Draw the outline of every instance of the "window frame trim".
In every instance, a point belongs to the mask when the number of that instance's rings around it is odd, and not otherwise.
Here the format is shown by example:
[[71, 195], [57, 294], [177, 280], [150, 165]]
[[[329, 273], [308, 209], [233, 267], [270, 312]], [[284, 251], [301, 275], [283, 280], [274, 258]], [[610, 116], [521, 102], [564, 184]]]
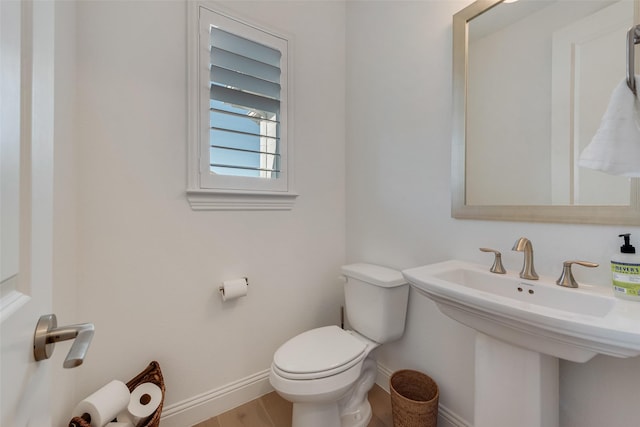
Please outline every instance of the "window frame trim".
[[[293, 129], [293, 72], [292, 68], [293, 37], [255, 23], [214, 3], [206, 1], [188, 2], [187, 25], [187, 93], [188, 97], [187, 114], [187, 133], [188, 177], [186, 196], [193, 210], [291, 210], [298, 195], [293, 189], [294, 176], [293, 147], [292, 141]], [[211, 13], [282, 40], [286, 46], [284, 67], [281, 67], [282, 80], [286, 82], [286, 97], [283, 108], [286, 122], [281, 128], [281, 132], [286, 136], [286, 146], [282, 158], [282, 164], [285, 171], [280, 178], [265, 182], [264, 178], [251, 178], [219, 175], [210, 181], [204, 178], [202, 174], [208, 174], [209, 153], [204, 154], [205, 138], [208, 146], [209, 136], [208, 131], [204, 134], [204, 122], [209, 123], [208, 113], [209, 109], [208, 87], [204, 91], [202, 81], [202, 61], [204, 56], [201, 49], [201, 13]], [[206, 101], [203, 98], [206, 91]], [[216, 185], [211, 185], [212, 180]]]

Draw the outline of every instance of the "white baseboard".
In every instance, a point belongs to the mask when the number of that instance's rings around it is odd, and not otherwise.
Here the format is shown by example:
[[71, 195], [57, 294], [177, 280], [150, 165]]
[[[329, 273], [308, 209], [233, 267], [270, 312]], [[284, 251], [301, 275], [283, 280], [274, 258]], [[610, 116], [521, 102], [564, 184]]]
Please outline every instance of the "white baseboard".
[[[234, 382], [192, 397], [177, 403], [163, 407], [161, 422], [162, 427], [182, 427], [191, 426], [241, 405], [273, 391], [268, 379], [269, 375], [269, 369], [267, 369]], [[472, 427], [472, 425], [440, 403], [438, 410], [438, 425], [442, 427]], [[389, 392], [389, 380], [393, 372], [382, 365], [378, 364], [378, 372], [376, 382], [380, 387]]]
[[223, 386], [192, 397], [177, 403], [164, 407], [162, 412], [161, 423], [162, 427], [184, 427], [191, 426], [241, 405], [273, 391], [268, 379], [269, 375], [268, 369]]
[[[439, 402], [438, 411], [438, 426], [445, 427], [472, 427], [472, 425], [461, 417], [440, 403]], [[393, 371], [378, 363], [378, 374], [376, 380], [376, 382], [380, 387], [389, 392], [389, 381]]]

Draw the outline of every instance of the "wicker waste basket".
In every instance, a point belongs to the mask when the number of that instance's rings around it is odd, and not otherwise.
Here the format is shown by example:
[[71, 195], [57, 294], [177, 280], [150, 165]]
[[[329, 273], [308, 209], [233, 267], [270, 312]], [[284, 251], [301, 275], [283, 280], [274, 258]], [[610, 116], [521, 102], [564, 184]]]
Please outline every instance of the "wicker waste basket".
[[392, 374], [390, 381], [390, 390], [393, 424], [394, 427], [435, 427], [437, 424], [439, 390], [434, 380], [425, 374], [414, 370], [401, 370]]
[[[162, 398], [158, 407], [148, 418], [141, 423], [138, 427], [159, 427], [164, 397], [166, 390], [164, 380], [160, 366], [157, 361], [152, 361], [145, 370], [144, 370], [128, 382], [126, 384], [130, 391], [132, 391], [139, 385], [146, 382], [150, 382], [160, 387], [162, 394]], [[82, 417], [75, 417], [69, 422], [68, 427], [92, 427], [91, 423]]]

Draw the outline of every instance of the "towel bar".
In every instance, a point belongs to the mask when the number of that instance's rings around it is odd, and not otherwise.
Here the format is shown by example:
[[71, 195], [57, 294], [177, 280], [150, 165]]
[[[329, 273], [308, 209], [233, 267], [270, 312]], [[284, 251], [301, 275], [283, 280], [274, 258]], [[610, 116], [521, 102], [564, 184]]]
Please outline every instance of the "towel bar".
[[640, 44], [640, 24], [630, 28], [627, 33], [627, 84], [628, 86], [634, 94], [637, 94], [637, 90], [636, 86], [634, 66], [635, 65], [634, 50], [636, 44]]

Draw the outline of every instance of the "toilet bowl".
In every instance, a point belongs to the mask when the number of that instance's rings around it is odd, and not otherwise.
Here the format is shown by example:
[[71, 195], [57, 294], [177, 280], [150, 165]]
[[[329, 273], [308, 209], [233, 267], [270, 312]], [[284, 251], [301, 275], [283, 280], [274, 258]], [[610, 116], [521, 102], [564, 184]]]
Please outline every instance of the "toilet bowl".
[[354, 264], [342, 267], [342, 272], [347, 279], [345, 285], [345, 302], [347, 318], [353, 330], [344, 330], [336, 326], [327, 326], [306, 331], [288, 340], [274, 354], [269, 379], [276, 392], [293, 403], [292, 427], [365, 427], [371, 419], [371, 408], [366, 395], [374, 384], [377, 373], [377, 365], [372, 353], [381, 344], [398, 339], [403, 335], [409, 288], [400, 272], [371, 264]]
[[366, 396], [375, 382], [376, 364], [371, 354], [378, 344], [352, 331], [345, 331], [336, 326], [328, 326], [307, 331], [291, 339], [281, 346], [276, 353], [271, 367], [270, 378], [271, 384], [282, 397], [294, 403], [292, 426], [319, 427], [355, 427], [366, 426], [371, 417], [371, 409]]

